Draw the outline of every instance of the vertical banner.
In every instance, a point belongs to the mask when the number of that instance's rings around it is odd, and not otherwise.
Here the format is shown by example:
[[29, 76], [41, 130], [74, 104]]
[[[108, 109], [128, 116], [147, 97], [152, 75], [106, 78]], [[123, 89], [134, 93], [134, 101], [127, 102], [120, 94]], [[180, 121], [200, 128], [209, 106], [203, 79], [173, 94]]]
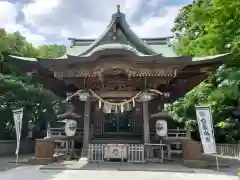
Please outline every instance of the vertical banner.
[[16, 131], [16, 137], [17, 143], [16, 150], [15, 155], [16, 153], [16, 164], [18, 161], [18, 157], [20, 145], [21, 134], [22, 126], [23, 110], [23, 108], [19, 108], [21, 109], [17, 109], [12, 111], [13, 113], [14, 122]]
[[199, 130], [201, 140], [203, 148], [204, 154], [215, 154], [216, 152], [216, 146], [214, 134], [212, 118], [211, 108], [207, 106], [196, 106], [196, 113]]

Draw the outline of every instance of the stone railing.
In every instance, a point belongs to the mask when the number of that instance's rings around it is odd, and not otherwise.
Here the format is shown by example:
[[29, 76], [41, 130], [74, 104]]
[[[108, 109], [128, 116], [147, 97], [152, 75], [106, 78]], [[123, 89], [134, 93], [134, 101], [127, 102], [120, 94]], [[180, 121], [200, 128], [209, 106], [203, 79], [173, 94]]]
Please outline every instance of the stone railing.
[[216, 146], [217, 150], [217, 154], [221, 156], [229, 157], [237, 159], [240, 159], [240, 144], [217, 144]]
[[[108, 161], [113, 158], [119, 159], [123, 161], [126, 160], [131, 163], [143, 163], [145, 162], [144, 153], [144, 145], [142, 144], [89, 144], [88, 153], [87, 151], [88, 160], [93, 162], [97, 162]], [[113, 150], [118, 150], [116, 151], [120, 153], [114, 153]]]
[[[0, 156], [10, 156], [15, 155], [16, 147], [16, 140], [0, 140]], [[34, 153], [35, 147], [35, 141], [33, 140], [22, 140], [20, 144], [20, 147], [19, 154], [30, 154]]]
[[[189, 131], [185, 129], [175, 128], [177, 129], [168, 129], [168, 131], [166, 139], [189, 139], [191, 138], [191, 134], [190, 131]], [[150, 132], [153, 136], [154, 135], [156, 134], [156, 130], [155, 129], [151, 129]]]
[[[65, 134], [65, 129], [63, 128], [50, 128], [50, 132], [48, 133], [50, 133], [50, 137], [67, 136]], [[83, 134], [83, 128], [78, 128], [76, 131], [75, 137], [76, 136], [80, 136], [78, 135], [82, 136]]]

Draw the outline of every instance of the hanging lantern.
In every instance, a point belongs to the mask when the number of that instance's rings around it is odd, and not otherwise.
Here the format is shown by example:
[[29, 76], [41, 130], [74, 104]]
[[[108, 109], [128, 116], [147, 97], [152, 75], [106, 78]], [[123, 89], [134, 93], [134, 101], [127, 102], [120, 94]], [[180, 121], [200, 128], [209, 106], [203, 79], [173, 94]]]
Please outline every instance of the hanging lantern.
[[73, 95], [73, 93], [71, 92], [66, 92], [66, 96], [69, 97]]
[[140, 96], [140, 100], [143, 102], [152, 100], [152, 95], [149, 93], [142, 93]]
[[164, 92], [163, 95], [164, 93], [164, 97], [169, 98], [170, 97], [170, 93], [168, 92]]
[[90, 96], [89, 93], [85, 92], [81, 93], [78, 94], [80, 102], [81, 101], [87, 101], [88, 100]]

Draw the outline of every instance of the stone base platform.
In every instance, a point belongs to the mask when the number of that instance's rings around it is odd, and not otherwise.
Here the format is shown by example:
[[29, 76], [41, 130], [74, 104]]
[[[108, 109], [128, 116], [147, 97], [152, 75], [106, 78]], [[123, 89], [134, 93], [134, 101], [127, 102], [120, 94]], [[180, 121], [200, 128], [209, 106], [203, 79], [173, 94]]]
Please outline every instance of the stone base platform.
[[28, 159], [28, 164], [31, 165], [45, 165], [50, 164], [54, 162], [53, 158], [39, 158], [33, 157]]
[[59, 163], [55, 163], [41, 167], [40, 169], [43, 170], [98, 170], [123, 171], [142, 171], [163, 172], [175, 172], [190, 173], [194, 173], [194, 170], [179, 164], [170, 164], [150, 163], [142, 164], [122, 163], [105, 163], [89, 163], [85, 160], [80, 160], [78, 161], [66, 161]]
[[186, 167], [193, 168], [203, 169], [207, 169], [209, 166], [209, 162], [201, 160], [184, 160], [183, 163]]

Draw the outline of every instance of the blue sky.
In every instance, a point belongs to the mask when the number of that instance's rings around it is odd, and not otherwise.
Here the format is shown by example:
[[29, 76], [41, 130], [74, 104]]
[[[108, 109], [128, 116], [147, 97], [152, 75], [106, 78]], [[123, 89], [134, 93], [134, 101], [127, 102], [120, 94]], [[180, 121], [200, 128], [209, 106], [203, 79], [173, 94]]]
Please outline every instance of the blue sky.
[[93, 0], [11, 0], [7, 1], [0, 1], [0, 27], [12, 32], [19, 30], [27, 39], [35, 45], [55, 43], [56, 44], [68, 44], [67, 37], [86, 38], [95, 38], [101, 34], [109, 23], [112, 14], [116, 12], [116, 5], [121, 4], [121, 11], [126, 14], [127, 20], [133, 30], [137, 34], [141, 37], [162, 37], [172, 35], [170, 29], [172, 28], [174, 19], [177, 15], [180, 8], [192, 2], [192, 0], [97, 0], [99, 1]]

